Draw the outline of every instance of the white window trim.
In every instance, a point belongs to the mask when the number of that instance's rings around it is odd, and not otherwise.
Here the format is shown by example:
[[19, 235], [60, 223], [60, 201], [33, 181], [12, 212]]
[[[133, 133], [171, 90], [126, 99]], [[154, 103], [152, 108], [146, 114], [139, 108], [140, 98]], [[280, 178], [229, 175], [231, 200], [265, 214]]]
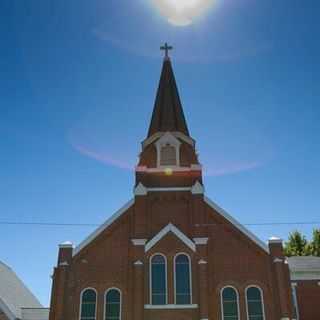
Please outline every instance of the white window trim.
[[248, 285], [245, 289], [245, 293], [246, 309], [247, 320], [251, 319], [249, 317], [248, 303], [247, 294], [247, 290], [250, 288], [257, 288], [260, 292], [262, 308], [263, 316], [263, 320], [265, 320], [266, 319], [265, 314], [264, 300], [264, 296], [262, 288], [256, 285]]
[[157, 305], [145, 304], [144, 307], [144, 309], [194, 309], [198, 308], [198, 304], [193, 304], [181, 305], [171, 304], [161, 305]]
[[[165, 255], [161, 253], [157, 252], [150, 256], [149, 261], [149, 297], [150, 305], [152, 305], [153, 307], [152, 294], [152, 258], [157, 255], [164, 257], [165, 261], [165, 305], [169, 304], [168, 303], [168, 292], [167, 273], [167, 259]], [[157, 305], [156, 305], [155, 306], [159, 306]]]
[[97, 317], [97, 303], [98, 293], [96, 289], [92, 287], [87, 287], [83, 289], [80, 294], [80, 298], [79, 311], [79, 320], [81, 320], [81, 316], [82, 316], [81, 312], [82, 306], [82, 301], [83, 293], [87, 290], [92, 290], [94, 291], [96, 295], [95, 308], [95, 320]]
[[168, 144], [173, 147], [175, 148], [176, 154], [176, 163], [174, 166], [180, 167], [180, 148], [181, 142], [170, 133], [166, 132], [160, 139], [156, 141], [155, 145], [157, 150], [157, 168], [161, 168], [170, 167], [170, 165], [161, 165], [161, 148], [167, 145]]
[[174, 257], [173, 264], [174, 282], [174, 301], [175, 305], [180, 305], [176, 303], [176, 259], [179, 255], [183, 255], [187, 256], [189, 264], [189, 273], [190, 293], [189, 291], [190, 297], [190, 305], [192, 305], [192, 300], [193, 302], [192, 295], [192, 269], [191, 258], [187, 253], [183, 252], [178, 252]]
[[237, 288], [231, 285], [227, 285], [222, 288], [221, 287], [220, 294], [220, 304], [221, 310], [222, 320], [224, 320], [224, 313], [223, 302], [223, 298], [222, 294], [224, 289], [229, 288], [231, 288], [235, 290], [237, 298], [237, 306], [238, 316], [238, 320], [240, 320], [241, 316], [240, 311], [239, 298], [239, 294]]
[[108, 292], [112, 290], [115, 290], [119, 292], [120, 296], [120, 305], [119, 320], [123, 319], [122, 318], [122, 293], [120, 289], [116, 287], [111, 287], [107, 289], [104, 294], [104, 301], [103, 305], [104, 309], [103, 314], [103, 320], [107, 319], [106, 318], [106, 297]]
[[177, 236], [183, 243], [193, 251], [195, 252], [196, 250], [196, 246], [194, 242], [190, 239], [181, 231], [171, 223], [169, 223], [169, 224], [159, 231], [151, 240], [146, 243], [145, 248], [145, 252], [149, 251], [154, 245], [158, 242], [166, 235], [170, 232], [171, 232]]

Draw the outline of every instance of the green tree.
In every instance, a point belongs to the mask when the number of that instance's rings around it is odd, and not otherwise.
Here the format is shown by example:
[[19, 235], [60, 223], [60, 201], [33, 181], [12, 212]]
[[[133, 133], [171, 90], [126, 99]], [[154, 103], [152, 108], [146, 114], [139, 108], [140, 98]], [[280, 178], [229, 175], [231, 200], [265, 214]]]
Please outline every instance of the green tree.
[[320, 257], [320, 229], [314, 229], [313, 232], [313, 236], [312, 241], [308, 244], [309, 251], [311, 255]]
[[289, 257], [292, 256], [304, 256], [309, 255], [309, 246], [306, 237], [297, 230], [289, 234], [289, 238], [287, 242], [285, 242], [284, 251], [285, 255]]

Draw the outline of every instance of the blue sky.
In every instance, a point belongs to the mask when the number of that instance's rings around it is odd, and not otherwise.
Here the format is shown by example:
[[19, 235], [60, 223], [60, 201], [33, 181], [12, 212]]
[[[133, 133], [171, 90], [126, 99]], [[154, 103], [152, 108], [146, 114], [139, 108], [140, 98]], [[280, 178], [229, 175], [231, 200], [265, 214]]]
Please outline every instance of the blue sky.
[[[318, 1], [278, 0], [263, 1], [247, 0], [220, 0], [204, 15], [187, 27], [172, 26], [147, 0], [101, 1], [57, 0], [32, 1], [2, 0], [0, 4], [0, 112], [0, 221], [20, 222], [101, 223], [132, 197], [133, 167], [148, 128], [162, 61], [159, 45], [166, 41], [173, 45], [172, 60], [191, 135], [196, 139], [201, 161], [206, 168], [205, 183], [207, 195], [243, 223], [319, 221], [320, 159], [319, 145], [320, 93], [320, 50], [318, 16], [320, 5]], [[0, 225], [0, 259], [11, 266], [46, 306], [49, 302], [51, 284], [50, 275], [56, 262], [58, 243], [68, 240], [78, 243], [93, 231], [93, 227], [57, 227], [14, 225]], [[249, 226], [264, 242], [273, 234], [284, 238], [296, 227], [310, 237], [314, 225], [280, 225], [276, 226]]]

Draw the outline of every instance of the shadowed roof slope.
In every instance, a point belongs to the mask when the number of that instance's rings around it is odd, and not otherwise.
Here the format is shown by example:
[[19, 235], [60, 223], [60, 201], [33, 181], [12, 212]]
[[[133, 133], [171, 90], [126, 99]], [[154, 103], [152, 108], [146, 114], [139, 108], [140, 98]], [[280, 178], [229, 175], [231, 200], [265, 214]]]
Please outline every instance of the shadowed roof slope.
[[41, 304], [31, 292], [17, 276], [12, 269], [0, 261], [0, 309], [5, 313], [9, 320], [22, 318], [21, 312], [21, 308], [43, 308]]
[[188, 136], [189, 136], [189, 132], [187, 126], [180, 99], [175, 79], [170, 60], [169, 58], [165, 58], [163, 64], [159, 85], [157, 93], [154, 107], [151, 121], [148, 133], [148, 137], [152, 136], [155, 132], [164, 132], [168, 131], [175, 132], [180, 132]]

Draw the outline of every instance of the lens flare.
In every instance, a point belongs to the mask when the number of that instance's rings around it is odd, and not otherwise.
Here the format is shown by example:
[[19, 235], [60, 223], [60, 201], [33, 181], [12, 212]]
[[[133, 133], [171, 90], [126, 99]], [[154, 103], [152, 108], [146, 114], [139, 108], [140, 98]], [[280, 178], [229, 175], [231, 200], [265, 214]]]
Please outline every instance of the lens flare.
[[190, 25], [196, 18], [205, 13], [208, 8], [216, 1], [214, 0], [153, 0], [154, 5], [159, 11], [162, 16], [166, 17], [169, 22], [170, 23], [177, 26], [183, 26]]

